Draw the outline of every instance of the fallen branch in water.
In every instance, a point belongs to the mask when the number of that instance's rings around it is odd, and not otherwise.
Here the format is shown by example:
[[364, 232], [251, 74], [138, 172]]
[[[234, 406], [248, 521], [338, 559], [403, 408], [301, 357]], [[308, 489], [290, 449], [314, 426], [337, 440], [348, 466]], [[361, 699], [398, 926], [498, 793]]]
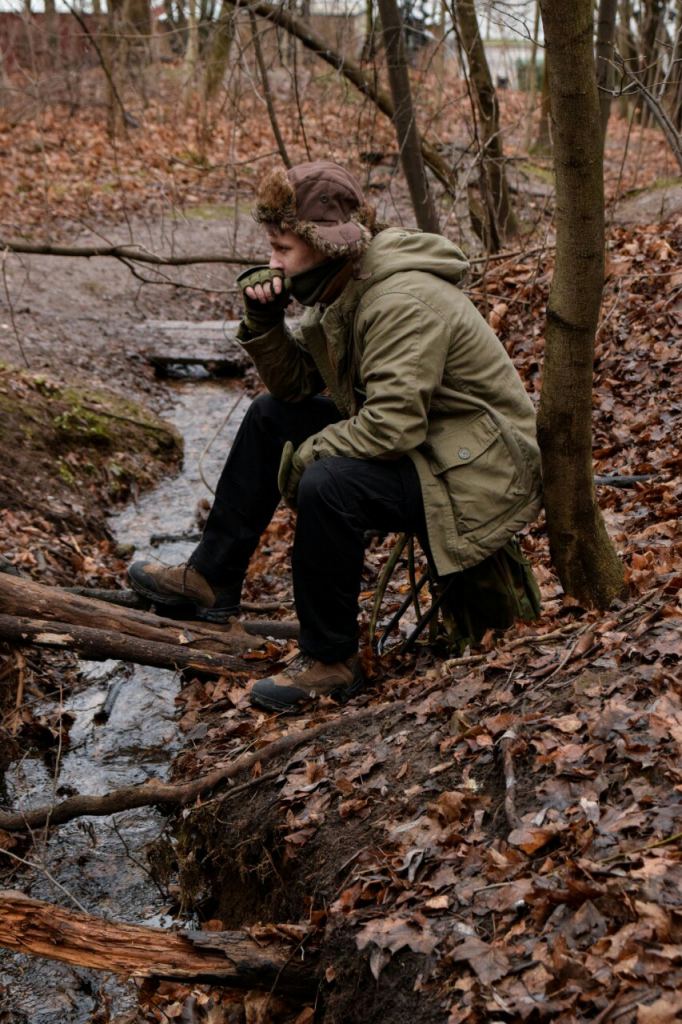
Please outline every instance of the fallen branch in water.
[[309, 729], [297, 730], [280, 737], [260, 749], [243, 755], [230, 764], [184, 784], [171, 784], [152, 780], [139, 785], [123, 787], [102, 795], [77, 795], [66, 799], [55, 805], [16, 812], [0, 812], [0, 829], [11, 832], [39, 828], [45, 825], [58, 825], [82, 816], [104, 816], [139, 807], [152, 805], [169, 806], [185, 805], [224, 781], [250, 769], [257, 763], [266, 763], [278, 756], [333, 730], [355, 726], [363, 721], [376, 718], [391, 710], [399, 710], [405, 703], [400, 701], [347, 714], [341, 714]]
[[151, 977], [217, 981], [233, 987], [276, 991], [299, 995], [308, 993], [317, 986], [315, 957], [306, 949], [304, 958], [296, 949], [302, 943], [298, 931], [306, 938], [304, 929], [294, 929], [294, 940], [285, 941], [286, 925], [278, 937], [275, 929], [269, 929], [267, 936], [253, 938], [247, 931], [206, 932], [169, 930], [114, 922], [31, 898], [18, 891], [0, 891], [0, 946], [26, 954], [43, 957], [76, 966], [134, 977]]
[[[46, 620], [59, 622], [61, 626], [70, 625], [112, 632], [132, 638], [163, 644], [179, 645], [191, 651], [214, 652], [224, 655], [237, 653], [256, 646], [239, 623], [234, 622], [222, 627], [200, 622], [185, 623], [134, 608], [109, 603], [0, 572], [0, 614], [25, 617], [29, 620]], [[118, 657], [122, 655], [107, 653], [105, 657]], [[144, 664], [158, 664], [153, 661]]]
[[32, 619], [27, 617], [0, 614], [0, 639], [19, 645], [30, 645], [71, 650], [90, 660], [105, 660], [111, 658], [146, 665], [174, 670], [192, 670], [213, 675], [245, 670], [245, 664], [234, 655], [215, 653], [178, 644], [173, 644], [129, 636], [115, 631], [47, 620]]

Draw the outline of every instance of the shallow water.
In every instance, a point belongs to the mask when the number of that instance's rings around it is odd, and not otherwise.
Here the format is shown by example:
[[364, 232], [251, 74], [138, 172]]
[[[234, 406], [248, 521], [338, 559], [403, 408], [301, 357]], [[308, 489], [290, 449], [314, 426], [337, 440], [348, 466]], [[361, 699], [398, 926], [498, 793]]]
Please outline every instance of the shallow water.
[[[17, 809], [50, 803], [72, 793], [102, 793], [115, 787], [168, 776], [170, 763], [181, 742], [176, 725], [175, 698], [179, 690], [179, 676], [172, 671], [111, 662], [81, 662], [84, 688], [63, 702], [63, 707], [74, 719], [56, 774], [40, 756], [25, 757], [7, 770], [6, 783], [11, 806]], [[164, 829], [165, 818], [153, 808], [144, 808], [105, 818], [84, 818], [62, 825], [46, 837], [40, 834], [27, 856], [36, 866], [21, 871], [13, 885], [31, 896], [120, 921], [168, 926], [169, 899], [159, 891], [148, 873], [145, 849]], [[119, 541], [136, 545], [135, 557], [152, 558], [171, 564], [186, 559], [194, 543], [169, 543], [153, 548], [148, 541], [153, 533], [181, 533], [195, 531], [194, 509], [199, 498], [212, 498], [201, 476], [213, 487], [249, 401], [238, 385], [203, 382], [171, 385], [171, 409], [165, 414], [185, 438], [185, 458], [180, 476], [165, 481], [110, 521]], [[137, 989], [134, 983], [57, 963], [0, 951], [0, 1016], [3, 1022], [41, 1024], [84, 1024], [108, 1001], [111, 1018], [135, 1005]], [[37, 712], [53, 710], [54, 705], [46, 702]], [[108, 697], [108, 719], [101, 718]], [[218, 431], [208, 453], [205, 448]]]

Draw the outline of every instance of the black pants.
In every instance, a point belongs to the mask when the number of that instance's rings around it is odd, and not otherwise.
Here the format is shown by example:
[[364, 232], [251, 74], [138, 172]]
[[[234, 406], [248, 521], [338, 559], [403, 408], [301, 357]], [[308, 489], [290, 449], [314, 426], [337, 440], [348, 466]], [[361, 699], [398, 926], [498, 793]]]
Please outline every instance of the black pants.
[[[358, 601], [364, 557], [364, 532], [368, 529], [425, 534], [423, 505], [417, 472], [411, 460], [406, 456], [391, 460], [365, 460], [338, 457], [319, 460], [307, 467], [300, 482], [292, 564], [295, 602], [301, 629], [300, 646], [303, 652], [326, 663], [347, 659], [358, 650]], [[288, 439], [298, 447], [307, 437], [341, 418], [330, 398], [316, 397], [289, 404], [264, 394], [252, 403], [238, 432], [218, 484], [214, 503], [200, 543], [189, 561], [214, 586], [234, 592], [237, 599], [249, 561], [280, 500], [277, 477], [282, 449]]]

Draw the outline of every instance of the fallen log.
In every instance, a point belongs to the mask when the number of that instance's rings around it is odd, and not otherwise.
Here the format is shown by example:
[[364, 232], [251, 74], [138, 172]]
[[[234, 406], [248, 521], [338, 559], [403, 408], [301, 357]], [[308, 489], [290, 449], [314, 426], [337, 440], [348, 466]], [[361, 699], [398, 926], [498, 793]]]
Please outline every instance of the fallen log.
[[175, 670], [189, 669], [212, 675], [244, 670], [245, 664], [234, 655], [199, 650], [188, 645], [174, 644], [134, 637], [111, 630], [82, 626], [50, 620], [39, 620], [26, 617], [0, 614], [0, 638], [18, 645], [30, 645], [71, 650], [90, 660], [105, 660], [111, 658], [130, 662]]
[[282, 736], [261, 748], [238, 757], [230, 764], [184, 784], [172, 784], [151, 780], [139, 785], [122, 787], [102, 795], [78, 795], [70, 797], [54, 805], [18, 811], [0, 811], [0, 829], [11, 832], [40, 828], [47, 824], [58, 825], [82, 816], [104, 816], [144, 806], [183, 806], [225, 781], [251, 769], [257, 763], [264, 764], [304, 743], [308, 743], [324, 733], [347, 727], [352, 728], [362, 721], [378, 718], [389, 711], [400, 711], [405, 702], [397, 701], [350, 714], [342, 713], [311, 728], [293, 731]]
[[259, 935], [257, 940], [244, 931], [207, 932], [189, 931], [172, 932], [164, 929], [110, 922], [96, 916], [66, 909], [11, 890], [0, 890], [0, 946], [14, 951], [55, 960], [75, 966], [140, 978], [150, 977], [212, 981], [239, 988], [272, 990], [291, 995], [306, 995], [317, 986], [316, 958], [308, 949], [302, 957], [301, 944], [278, 939], [265, 943]]
[[[62, 589], [66, 593], [90, 598], [110, 604], [147, 611], [152, 603], [131, 589], [118, 590], [82, 587], [67, 587]], [[271, 637], [275, 639], [297, 638], [300, 631], [298, 621], [276, 620], [260, 620], [240, 619], [239, 624], [248, 635]], [[266, 603], [242, 602], [241, 607], [243, 611], [258, 613], [276, 612], [283, 607], [277, 602]], [[192, 631], [195, 621], [173, 619], [177, 626], [184, 625], [185, 629]]]
[[134, 608], [125, 607], [72, 593], [31, 580], [0, 573], [0, 614], [52, 621], [119, 633], [130, 637], [206, 651], [216, 651], [222, 654], [243, 651], [258, 645], [246, 633], [237, 621], [225, 626], [211, 626], [199, 622], [185, 623]]

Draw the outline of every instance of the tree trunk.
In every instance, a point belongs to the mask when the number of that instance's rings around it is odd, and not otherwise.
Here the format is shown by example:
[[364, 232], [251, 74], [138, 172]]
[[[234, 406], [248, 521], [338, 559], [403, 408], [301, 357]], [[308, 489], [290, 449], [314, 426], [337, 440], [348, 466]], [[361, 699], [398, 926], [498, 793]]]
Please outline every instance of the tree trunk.
[[74, 911], [29, 897], [20, 892], [0, 890], [0, 947], [81, 967], [133, 977], [155, 977], [194, 980], [214, 980], [231, 987], [263, 990], [302, 996], [310, 994], [317, 985], [315, 958], [307, 950], [305, 957], [290, 943], [253, 938], [246, 932], [174, 932], [158, 928], [114, 923], [90, 914]]
[[525, 140], [525, 148], [530, 151], [532, 139], [532, 128], [537, 96], [537, 55], [539, 39], [540, 17], [540, 12], [538, 0], [535, 1], [534, 23], [529, 64], [529, 75], [528, 88], [529, 92], [528, 109], [528, 115]]
[[206, 103], [210, 103], [215, 97], [221, 85], [229, 63], [230, 55], [235, 35], [235, 13], [233, 7], [225, 1], [222, 6], [220, 14], [214, 26], [209, 42], [205, 68], [204, 87], [204, 98]]
[[[617, 48], [627, 66], [637, 68], [637, 51], [632, 28], [632, 13], [630, 0], [619, 0], [619, 13], [617, 19]], [[632, 107], [639, 99], [635, 95], [634, 102], [631, 96], [621, 92], [619, 103], [620, 115], [624, 118], [632, 115]]]
[[614, 47], [616, 19], [618, 0], [600, 0], [598, 16], [596, 51], [596, 74], [599, 91], [600, 117], [602, 140], [604, 144], [610, 114], [612, 95], [615, 80], [614, 59]]
[[384, 42], [387, 60], [389, 81], [394, 107], [393, 121], [396, 129], [403, 171], [406, 178], [417, 223], [421, 230], [439, 234], [439, 222], [425, 170], [406, 60], [402, 20], [395, 0], [378, 0]]
[[365, 0], [364, 12], [365, 26], [364, 38], [361, 53], [361, 62], [369, 62], [376, 56], [376, 29], [374, 13], [374, 0]]
[[666, 5], [664, 0], [644, 0], [643, 6], [644, 12], [644, 20], [642, 28], [642, 50], [640, 56], [644, 64], [644, 83], [649, 90], [655, 94], [661, 70], [660, 63], [660, 30]]
[[57, 13], [55, 4], [55, 0], [45, 0], [44, 4], [49, 66], [52, 70], [57, 66], [59, 53], [59, 41], [57, 24]]
[[252, 41], [269, 118], [276, 144], [281, 158], [285, 166], [290, 169], [292, 166], [280, 128], [275, 107], [267, 68], [262, 51], [256, 14], [249, 8], [249, 15]]
[[537, 135], [534, 143], [530, 151], [538, 156], [549, 154], [552, 148], [552, 142], [550, 128], [551, 102], [549, 84], [548, 54], [545, 47], [543, 63], [543, 72], [541, 92], [540, 116]]
[[194, 88], [199, 57], [199, 27], [197, 15], [197, 0], [188, 0], [188, 22], [187, 45], [185, 55], [185, 75], [184, 98], [186, 107], [190, 104]]
[[595, 497], [591, 446], [592, 388], [595, 333], [600, 309], [604, 271], [604, 194], [599, 109], [592, 41], [593, 9], [591, 0], [574, 0], [570, 7], [558, 0], [540, 0], [549, 67], [556, 183], [556, 263], [547, 310], [546, 349], [538, 427], [542, 458], [550, 551], [564, 590], [586, 604], [605, 607], [623, 591], [623, 569], [607, 534]]
[[664, 94], [664, 104], [673, 125], [678, 131], [682, 130], [682, 0], [678, 0], [676, 10], [676, 18], [673, 43], [671, 54], [671, 62], [667, 76]]
[[481, 136], [481, 175], [482, 199], [487, 219], [487, 237], [483, 239], [489, 251], [498, 251], [501, 242], [517, 234], [518, 226], [511, 202], [506, 176], [497, 96], [489, 68], [473, 0], [457, 0], [456, 7], [457, 22], [468, 62], [470, 77], [474, 90], [479, 117]]

